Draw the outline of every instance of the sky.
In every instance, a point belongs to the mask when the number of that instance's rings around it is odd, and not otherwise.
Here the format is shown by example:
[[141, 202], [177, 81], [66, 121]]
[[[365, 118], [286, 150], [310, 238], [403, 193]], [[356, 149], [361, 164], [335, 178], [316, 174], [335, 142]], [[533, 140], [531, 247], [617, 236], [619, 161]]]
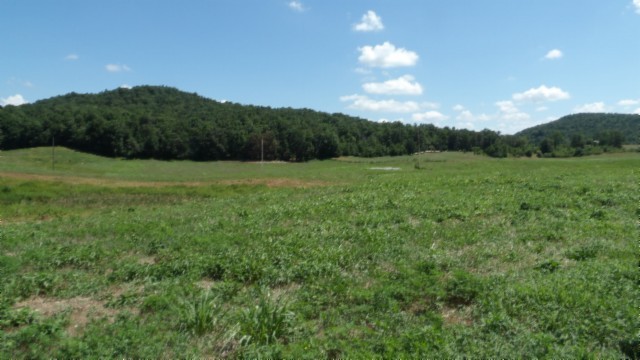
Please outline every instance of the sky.
[[509, 134], [577, 112], [640, 113], [640, 0], [231, 0], [0, 0], [0, 105], [18, 105], [72, 92], [89, 93], [141, 85], [165, 85], [220, 101], [275, 107], [307, 108], [332, 113], [342, 113], [374, 121], [395, 121], [478, 130], [487, 129]]

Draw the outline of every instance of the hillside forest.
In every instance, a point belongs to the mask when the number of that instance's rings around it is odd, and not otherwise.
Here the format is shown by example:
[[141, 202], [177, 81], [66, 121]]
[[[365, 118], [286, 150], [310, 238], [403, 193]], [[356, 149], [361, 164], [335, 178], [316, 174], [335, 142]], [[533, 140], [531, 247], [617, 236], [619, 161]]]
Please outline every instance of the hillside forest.
[[557, 157], [597, 154], [618, 148], [627, 143], [637, 143], [640, 136], [640, 115], [602, 114], [577, 114], [512, 135], [503, 135], [491, 130], [475, 131], [445, 127], [439, 128], [431, 124], [378, 123], [337, 113], [332, 114], [306, 109], [274, 108], [215, 101], [198, 95], [163, 86], [140, 86], [129, 89], [121, 88], [96, 94], [82, 94], [72, 93], [20, 106], [0, 106], [0, 149], [6, 150], [55, 144], [99, 155], [124, 158], [187, 159], [200, 161], [221, 160], [271, 160], [304, 161], [345, 156], [373, 157], [406, 155], [426, 151], [458, 151], [483, 153], [493, 157], [522, 156]]

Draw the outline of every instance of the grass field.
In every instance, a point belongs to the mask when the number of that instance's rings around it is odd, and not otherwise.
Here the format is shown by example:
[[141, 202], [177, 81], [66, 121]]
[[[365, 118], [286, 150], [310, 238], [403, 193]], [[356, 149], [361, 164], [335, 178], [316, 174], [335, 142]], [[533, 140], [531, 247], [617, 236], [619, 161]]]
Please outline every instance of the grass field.
[[178, 357], [359, 358], [387, 357], [602, 358], [638, 357], [640, 288], [638, 253], [640, 153], [626, 153], [570, 159], [495, 159], [460, 153], [438, 153], [409, 157], [367, 159], [349, 158], [300, 164], [219, 162], [211, 163], [113, 160], [57, 148], [54, 171], [49, 148], [0, 152], [0, 358], [174, 358]]

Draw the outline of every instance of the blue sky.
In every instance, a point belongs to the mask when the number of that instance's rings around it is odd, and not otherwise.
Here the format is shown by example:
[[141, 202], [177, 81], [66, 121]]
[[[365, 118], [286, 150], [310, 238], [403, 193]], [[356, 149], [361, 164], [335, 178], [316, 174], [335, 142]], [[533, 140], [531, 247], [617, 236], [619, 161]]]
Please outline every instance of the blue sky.
[[21, 104], [71, 92], [93, 93], [116, 88], [148, 84], [172, 86], [217, 100], [276, 107], [310, 108], [321, 111], [345, 113], [375, 121], [398, 121], [479, 130], [487, 128], [507, 134], [575, 112], [601, 112], [640, 113], [640, 0], [213, 0], [0, 0], [0, 105]]

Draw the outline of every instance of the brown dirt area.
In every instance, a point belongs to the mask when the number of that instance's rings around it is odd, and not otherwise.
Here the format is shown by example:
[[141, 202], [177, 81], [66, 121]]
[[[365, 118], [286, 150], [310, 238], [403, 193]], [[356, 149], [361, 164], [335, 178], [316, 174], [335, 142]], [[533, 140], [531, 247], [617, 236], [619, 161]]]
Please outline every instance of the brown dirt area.
[[0, 178], [7, 178], [19, 180], [30, 180], [56, 182], [60, 182], [73, 185], [89, 185], [109, 187], [168, 187], [173, 186], [196, 187], [206, 186], [219, 184], [222, 185], [265, 185], [268, 187], [282, 187], [305, 188], [330, 185], [330, 183], [321, 181], [283, 178], [232, 180], [184, 182], [177, 181], [175, 182], [159, 181], [137, 181], [117, 180], [85, 177], [61, 176], [9, 172], [0, 173]]
[[87, 324], [93, 319], [106, 318], [112, 323], [119, 311], [115, 309], [106, 308], [103, 302], [86, 297], [76, 297], [68, 299], [56, 299], [41, 297], [33, 297], [18, 303], [14, 306], [17, 309], [28, 308], [40, 314], [45, 317], [49, 317], [67, 310], [71, 312], [70, 323], [66, 330], [72, 336], [80, 335]]

